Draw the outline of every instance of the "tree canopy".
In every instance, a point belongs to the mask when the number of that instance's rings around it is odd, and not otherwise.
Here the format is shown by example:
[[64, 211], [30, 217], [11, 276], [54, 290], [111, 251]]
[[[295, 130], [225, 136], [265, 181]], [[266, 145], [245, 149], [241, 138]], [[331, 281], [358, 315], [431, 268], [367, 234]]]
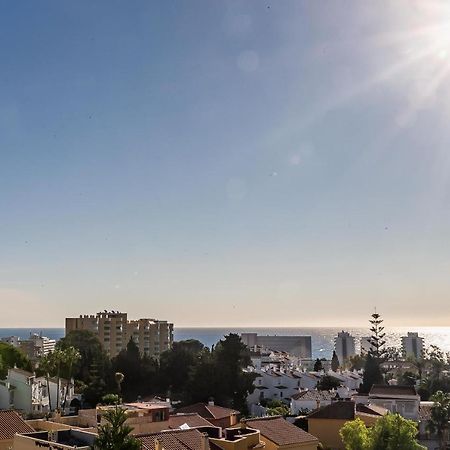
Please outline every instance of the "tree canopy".
[[127, 418], [125, 410], [117, 406], [109, 410], [104, 414], [105, 424], [99, 426], [98, 431], [98, 436], [95, 440], [93, 447], [93, 450], [139, 450], [141, 446], [139, 441], [130, 435], [133, 429], [128, 425], [126, 423]]
[[6, 378], [9, 368], [17, 367], [18, 368], [29, 371], [32, 371], [32, 366], [30, 361], [26, 354], [20, 350], [13, 346], [9, 344], [4, 342], [0, 342], [0, 379]]
[[376, 422], [371, 428], [367, 428], [362, 420], [358, 418], [355, 420], [346, 422], [340, 431], [340, 435], [346, 450], [426, 450], [426, 448], [420, 445], [417, 440], [417, 426], [415, 422], [404, 418], [398, 414], [387, 414]]

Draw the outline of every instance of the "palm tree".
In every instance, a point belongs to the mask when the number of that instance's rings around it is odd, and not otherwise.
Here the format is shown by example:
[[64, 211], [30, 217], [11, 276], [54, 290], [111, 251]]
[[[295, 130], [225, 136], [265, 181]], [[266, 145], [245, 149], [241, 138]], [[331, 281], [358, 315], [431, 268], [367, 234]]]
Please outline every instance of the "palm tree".
[[436, 433], [439, 440], [439, 447], [441, 450], [445, 450], [447, 447], [450, 413], [450, 394], [438, 391], [430, 398], [434, 403], [431, 410], [431, 418], [428, 425], [428, 428], [431, 433]]
[[53, 359], [56, 374], [57, 382], [57, 388], [56, 409], [59, 410], [60, 408], [60, 386], [61, 372], [64, 366], [66, 358], [65, 350], [55, 349], [55, 351], [50, 354]]
[[74, 366], [76, 365], [81, 358], [79, 351], [75, 347], [71, 346], [64, 350], [63, 349], [64, 357], [64, 361], [68, 382], [66, 386], [64, 397], [63, 406], [65, 409], [66, 405], [68, 392], [70, 387], [72, 383], [73, 371]]
[[121, 391], [121, 385], [125, 377], [123, 373], [119, 372], [116, 372], [115, 375], [115, 379], [117, 386], [118, 392], [120, 395]]
[[53, 373], [54, 369], [54, 361], [51, 355], [51, 353], [48, 354], [43, 356], [42, 356], [39, 361], [39, 367], [44, 373], [46, 379], [49, 402], [49, 410], [52, 411], [52, 407], [51, 396], [49, 378], [50, 380], [50, 374]]
[[131, 436], [130, 435], [133, 429], [133, 428], [126, 424], [127, 417], [124, 409], [117, 406], [116, 407], [108, 410], [104, 415], [106, 422], [104, 425], [100, 425], [98, 429], [98, 436], [95, 440], [92, 449], [95, 450], [140, 450], [141, 446], [138, 440]]

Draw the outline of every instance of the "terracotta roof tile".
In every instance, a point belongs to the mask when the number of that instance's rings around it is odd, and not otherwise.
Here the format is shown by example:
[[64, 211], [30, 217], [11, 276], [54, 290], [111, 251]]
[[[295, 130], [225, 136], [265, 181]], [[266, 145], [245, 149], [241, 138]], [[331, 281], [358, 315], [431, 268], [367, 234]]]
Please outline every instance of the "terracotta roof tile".
[[215, 426], [197, 413], [180, 413], [182, 414], [177, 414], [169, 416], [169, 429], [177, 429], [181, 426], [185, 424], [192, 428], [204, 426]]
[[323, 407], [313, 412], [306, 417], [309, 419], [329, 419], [352, 420], [355, 418], [355, 402], [351, 401], [339, 401]]
[[298, 427], [288, 422], [283, 418], [279, 416], [275, 416], [271, 417], [268, 417], [252, 419], [248, 419], [244, 421], [250, 427], [259, 430], [262, 435], [277, 445], [294, 445], [299, 443], [314, 442], [318, 442], [317, 438]]
[[370, 391], [369, 396], [375, 395], [379, 396], [380, 395], [412, 395], [414, 396], [418, 394], [414, 386], [402, 385], [381, 385], [377, 384], [373, 385]]
[[36, 431], [24, 421], [15, 411], [11, 410], [0, 410], [0, 440], [9, 440], [13, 438], [16, 433], [28, 433]]
[[203, 403], [197, 403], [195, 404], [180, 408], [175, 411], [178, 413], [197, 413], [202, 417], [206, 419], [221, 419], [229, 417], [232, 415], [237, 415], [241, 413], [235, 410], [215, 405], [211, 405]]
[[175, 430], [149, 434], [136, 435], [135, 438], [141, 442], [143, 450], [155, 450], [155, 440], [158, 439], [161, 443], [164, 449], [165, 450], [199, 450], [201, 447], [202, 434], [196, 429], [191, 429], [189, 430]]

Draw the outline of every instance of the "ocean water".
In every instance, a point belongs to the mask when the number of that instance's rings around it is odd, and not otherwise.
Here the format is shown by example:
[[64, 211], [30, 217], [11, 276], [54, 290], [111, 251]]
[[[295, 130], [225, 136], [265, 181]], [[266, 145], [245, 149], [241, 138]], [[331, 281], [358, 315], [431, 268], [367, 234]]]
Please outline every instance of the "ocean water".
[[[197, 339], [209, 347], [215, 344], [225, 335], [229, 333], [255, 332], [262, 335], [310, 335], [312, 339], [312, 350], [314, 358], [331, 358], [335, 337], [342, 328], [322, 328], [318, 327], [312, 328], [229, 328], [179, 328], [174, 329], [174, 340]], [[450, 352], [450, 327], [418, 327], [414, 328], [396, 328], [386, 329], [386, 337], [387, 345], [400, 348], [401, 344], [401, 337], [409, 331], [417, 332], [425, 339], [425, 346], [436, 345], [446, 352]], [[0, 338], [13, 335], [26, 339], [31, 333], [41, 333], [50, 338], [57, 340], [64, 336], [64, 328], [0, 328]], [[357, 338], [357, 351], [358, 349], [358, 338], [370, 335], [368, 328], [343, 328]]]

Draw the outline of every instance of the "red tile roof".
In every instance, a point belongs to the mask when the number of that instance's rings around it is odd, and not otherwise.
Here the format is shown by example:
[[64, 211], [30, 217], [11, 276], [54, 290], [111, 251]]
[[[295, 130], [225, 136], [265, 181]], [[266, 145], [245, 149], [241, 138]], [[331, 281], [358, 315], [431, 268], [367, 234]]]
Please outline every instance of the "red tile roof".
[[318, 442], [317, 438], [298, 427], [288, 422], [283, 418], [279, 416], [272, 416], [274, 417], [269, 417], [250, 419], [243, 421], [247, 425], [252, 428], [260, 431], [260, 434], [279, 446], [284, 445], [293, 445], [301, 443], [314, 442]]
[[211, 405], [203, 403], [198, 403], [180, 408], [175, 411], [178, 413], [197, 413], [202, 417], [206, 419], [221, 419], [229, 417], [233, 415], [238, 415], [241, 413], [235, 410], [215, 405]]
[[164, 449], [165, 450], [197, 450], [201, 449], [202, 437], [203, 439], [202, 433], [195, 429], [191, 429], [189, 430], [174, 430], [157, 433], [137, 435], [134, 437], [141, 442], [143, 450], [155, 450], [155, 440], [158, 439], [161, 443]]
[[404, 395], [414, 396], [418, 394], [414, 386], [402, 385], [381, 385], [377, 384], [373, 385], [370, 391], [369, 396], [374, 396], [372, 395], [380, 396], [387, 395], [391, 396]]
[[180, 413], [182, 414], [177, 414], [169, 416], [169, 429], [177, 429], [181, 426], [185, 424], [192, 428], [204, 426], [215, 426], [197, 413]]
[[308, 419], [328, 419], [349, 420], [353, 420], [355, 417], [355, 402], [351, 401], [339, 401], [323, 407], [312, 413], [307, 416]]
[[0, 410], [0, 440], [11, 440], [16, 433], [30, 433], [35, 431], [32, 427], [27, 424], [15, 411], [9, 410]]

